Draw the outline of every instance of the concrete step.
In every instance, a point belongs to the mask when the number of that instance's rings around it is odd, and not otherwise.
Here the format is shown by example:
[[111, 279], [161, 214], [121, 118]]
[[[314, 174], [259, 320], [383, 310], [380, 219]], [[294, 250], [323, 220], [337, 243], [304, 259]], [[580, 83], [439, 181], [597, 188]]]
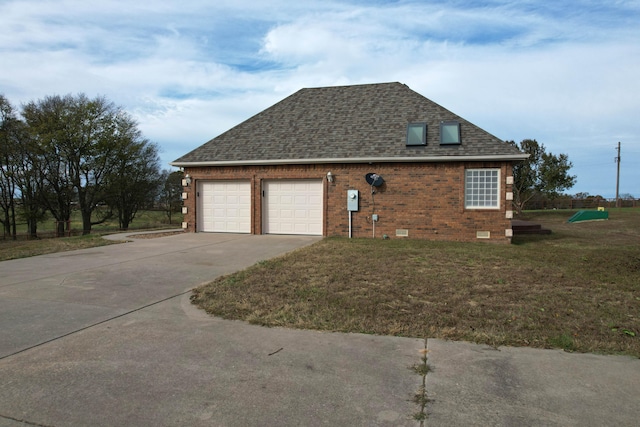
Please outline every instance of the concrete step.
[[518, 220], [512, 220], [511, 223], [514, 236], [515, 235], [525, 235], [538, 234], [543, 235], [552, 234], [550, 229], [543, 228], [540, 224], [528, 221]]

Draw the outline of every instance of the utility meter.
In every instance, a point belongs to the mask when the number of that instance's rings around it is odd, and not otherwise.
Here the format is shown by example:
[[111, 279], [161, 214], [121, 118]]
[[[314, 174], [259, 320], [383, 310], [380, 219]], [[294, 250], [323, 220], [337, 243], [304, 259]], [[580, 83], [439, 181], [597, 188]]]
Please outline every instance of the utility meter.
[[358, 211], [359, 209], [359, 191], [357, 190], [348, 190], [347, 195], [347, 210], [350, 211]]

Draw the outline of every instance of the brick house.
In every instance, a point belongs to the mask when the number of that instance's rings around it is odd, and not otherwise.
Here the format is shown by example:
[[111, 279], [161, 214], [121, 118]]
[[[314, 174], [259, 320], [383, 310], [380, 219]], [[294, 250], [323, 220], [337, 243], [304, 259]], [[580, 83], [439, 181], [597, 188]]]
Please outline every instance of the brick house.
[[185, 174], [183, 227], [192, 232], [224, 232], [262, 234], [307, 234], [312, 235], [471, 241], [480, 239], [508, 243], [511, 239], [512, 164], [528, 157], [515, 148], [400, 83], [385, 83], [302, 89], [176, 160], [170, 164], [183, 168]]

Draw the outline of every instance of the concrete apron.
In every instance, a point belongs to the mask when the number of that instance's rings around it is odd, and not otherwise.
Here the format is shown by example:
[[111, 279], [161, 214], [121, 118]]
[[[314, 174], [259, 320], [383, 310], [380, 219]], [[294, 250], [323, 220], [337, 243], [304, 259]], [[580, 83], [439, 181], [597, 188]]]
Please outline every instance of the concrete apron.
[[428, 364], [433, 370], [426, 376], [426, 387], [430, 401], [427, 408], [429, 413], [427, 426], [637, 426], [639, 422], [637, 406], [640, 389], [640, 360], [632, 357], [569, 353], [561, 350], [551, 350], [505, 347], [495, 348], [484, 345], [428, 339]]
[[188, 290], [198, 284], [319, 240], [305, 237], [188, 234], [0, 263], [0, 426], [36, 425], [47, 426], [111, 426], [115, 425], [160, 426], [332, 425], [399, 426], [418, 425], [412, 418], [418, 407], [410, 400], [421, 384], [421, 378], [408, 368], [418, 362], [424, 340], [267, 328], [213, 318], [190, 304]]

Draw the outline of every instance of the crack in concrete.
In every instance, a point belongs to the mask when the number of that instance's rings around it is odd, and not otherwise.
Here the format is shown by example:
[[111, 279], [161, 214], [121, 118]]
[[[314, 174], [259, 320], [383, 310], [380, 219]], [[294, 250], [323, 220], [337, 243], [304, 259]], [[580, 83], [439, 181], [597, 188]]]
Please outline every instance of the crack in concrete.
[[54, 427], [56, 426], [42, 424], [29, 421], [24, 419], [20, 419], [5, 415], [1, 414], [0, 413], [0, 418], [3, 418], [9, 420], [36, 427]]
[[410, 369], [413, 369], [415, 373], [421, 376], [421, 384], [418, 390], [413, 397], [413, 402], [418, 405], [419, 409], [413, 416], [414, 420], [419, 421], [419, 427], [424, 427], [428, 415], [426, 411], [426, 406], [429, 401], [426, 389], [426, 377], [430, 369], [427, 363], [427, 355], [428, 351], [427, 346], [427, 339], [425, 338], [424, 348], [419, 351], [422, 355], [421, 359], [421, 363], [416, 364]]
[[92, 324], [69, 332], [42, 342], [0, 357], [0, 361], [27, 351], [47, 344], [61, 339], [77, 333], [94, 327], [131, 314], [174, 298], [182, 296], [191, 292], [191, 288], [189, 290], [170, 296], [134, 309], [109, 318]]

